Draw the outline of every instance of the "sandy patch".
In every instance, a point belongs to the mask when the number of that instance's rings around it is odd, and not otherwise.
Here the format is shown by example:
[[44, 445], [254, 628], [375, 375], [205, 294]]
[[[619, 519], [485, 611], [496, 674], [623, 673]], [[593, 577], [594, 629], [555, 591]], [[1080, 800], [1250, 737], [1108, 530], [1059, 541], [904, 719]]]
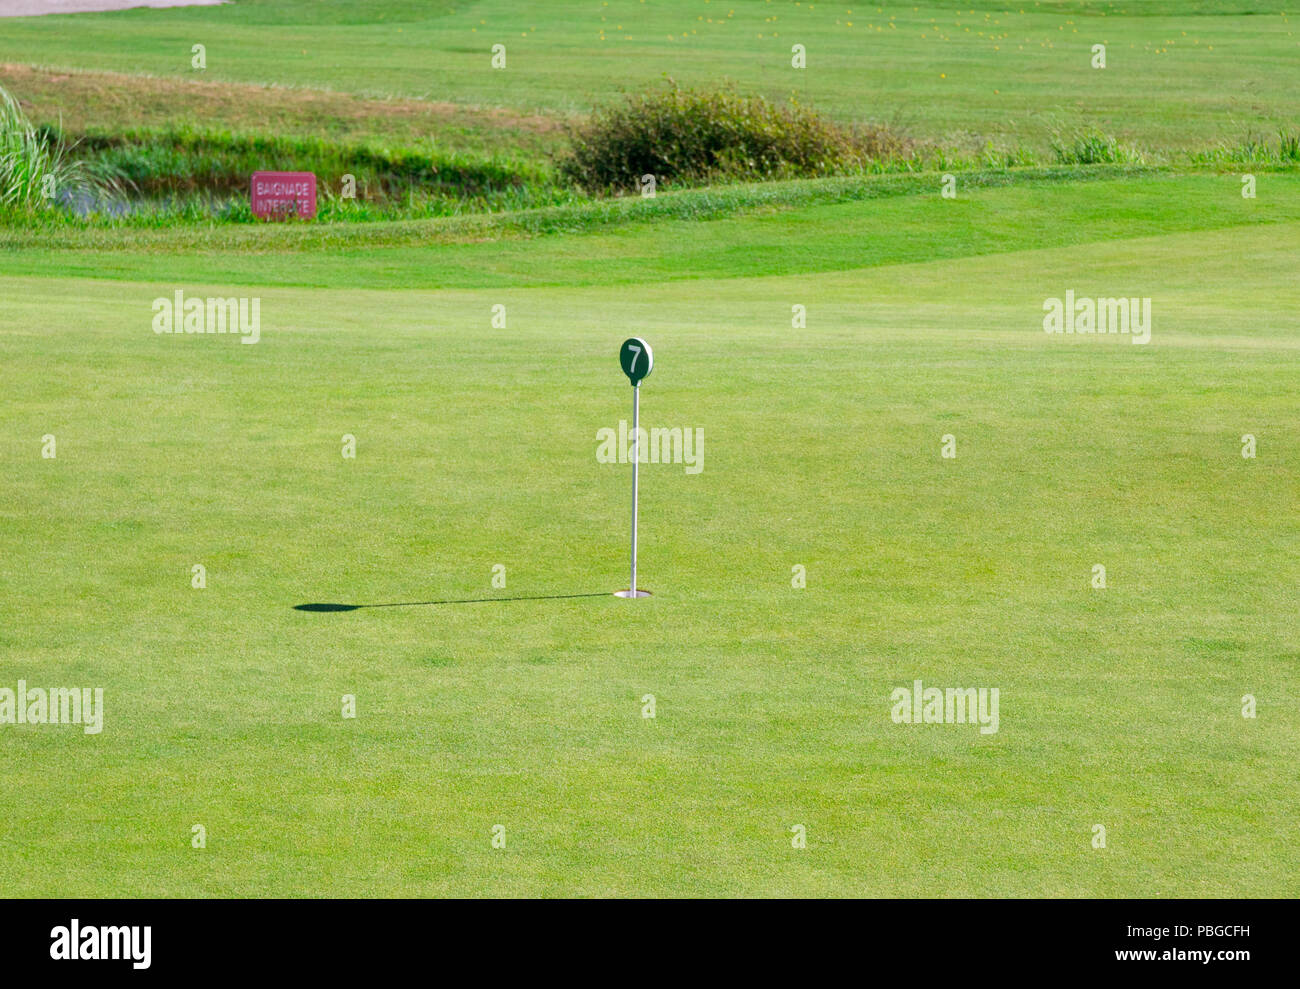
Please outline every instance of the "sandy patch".
[[110, 11], [142, 7], [151, 7], [155, 8], [202, 5], [216, 5], [227, 0], [0, 0], [0, 17], [16, 17]]

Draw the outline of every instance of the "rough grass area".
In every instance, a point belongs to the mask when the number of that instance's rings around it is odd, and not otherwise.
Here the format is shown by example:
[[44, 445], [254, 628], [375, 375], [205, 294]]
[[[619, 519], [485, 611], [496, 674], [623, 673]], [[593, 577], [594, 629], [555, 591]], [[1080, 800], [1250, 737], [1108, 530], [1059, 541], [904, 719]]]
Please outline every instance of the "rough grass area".
[[345, 174], [353, 176], [357, 200], [379, 203], [416, 196], [462, 199], [490, 205], [507, 193], [555, 185], [553, 177], [543, 166], [503, 156], [487, 158], [412, 148], [383, 148], [365, 145], [349, 145], [318, 138], [245, 135], [184, 129], [155, 132], [127, 132], [88, 134], [78, 141], [77, 152], [94, 167], [119, 179], [141, 197], [247, 194], [249, 177], [256, 169], [314, 171], [326, 194], [340, 195]]
[[1300, 165], [1300, 131], [1289, 131], [1284, 129], [1279, 131], [1274, 139], [1252, 134], [1237, 143], [1224, 143], [1206, 150], [1193, 152], [1190, 156], [1195, 163], [1215, 165], [1237, 165], [1242, 164], [1278, 168], [1290, 168]]
[[25, 111], [36, 124], [59, 125], [69, 133], [99, 133], [111, 127], [123, 133], [193, 129], [255, 136], [272, 130], [276, 136], [322, 138], [350, 145], [408, 146], [433, 144], [440, 153], [462, 153], [486, 157], [504, 152], [539, 163], [562, 144], [565, 118], [555, 114], [529, 113], [434, 100], [368, 98], [324, 89], [219, 82], [206, 78], [174, 78], [83, 70], [69, 71], [8, 63], [0, 65], [0, 85], [19, 96]]

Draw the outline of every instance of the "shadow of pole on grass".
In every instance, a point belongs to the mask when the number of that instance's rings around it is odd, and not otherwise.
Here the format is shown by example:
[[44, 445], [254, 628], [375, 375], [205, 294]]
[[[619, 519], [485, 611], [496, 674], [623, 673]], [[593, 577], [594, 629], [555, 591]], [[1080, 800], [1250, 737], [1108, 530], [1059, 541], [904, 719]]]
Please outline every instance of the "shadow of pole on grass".
[[580, 593], [574, 594], [501, 597], [469, 599], [455, 599], [415, 602], [404, 602], [361, 604], [329, 603], [311, 603], [295, 605], [294, 610], [310, 612], [341, 612], [372, 608], [406, 607], [480, 603], [569, 599], [611, 596], [607, 593]]

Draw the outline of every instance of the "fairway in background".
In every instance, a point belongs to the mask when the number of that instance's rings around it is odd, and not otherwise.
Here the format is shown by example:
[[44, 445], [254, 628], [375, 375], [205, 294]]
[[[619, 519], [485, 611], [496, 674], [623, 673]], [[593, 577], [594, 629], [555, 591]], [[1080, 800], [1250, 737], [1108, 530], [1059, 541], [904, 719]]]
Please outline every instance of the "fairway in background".
[[[426, 4], [398, 0], [322, 3], [311, 0], [269, 0], [217, 6], [6, 20], [0, 36], [0, 62], [27, 62], [67, 69], [116, 71], [207, 82], [268, 83], [382, 97], [405, 97], [564, 116], [661, 83], [665, 75], [688, 87], [727, 80], [780, 101], [790, 95], [846, 121], [892, 123], [926, 138], [1046, 142], [1053, 132], [1090, 125], [1158, 147], [1189, 147], [1294, 125], [1300, 109], [1295, 67], [1300, 44], [1292, 18], [1277, 4], [1170, 2], [894, 5], [685, 0], [584, 2], [558, 0], [525, 12], [508, 0]], [[151, 111], [108, 92], [96, 98], [115, 119]], [[1107, 45], [1107, 68], [1094, 70], [1092, 45]], [[240, 119], [234, 106], [205, 124], [223, 126]], [[206, 68], [193, 70], [191, 47], [205, 46]], [[493, 45], [505, 45], [505, 69], [492, 69]], [[796, 43], [805, 49], [805, 70], [791, 66]], [[457, 145], [456, 135], [438, 132], [439, 143]]]

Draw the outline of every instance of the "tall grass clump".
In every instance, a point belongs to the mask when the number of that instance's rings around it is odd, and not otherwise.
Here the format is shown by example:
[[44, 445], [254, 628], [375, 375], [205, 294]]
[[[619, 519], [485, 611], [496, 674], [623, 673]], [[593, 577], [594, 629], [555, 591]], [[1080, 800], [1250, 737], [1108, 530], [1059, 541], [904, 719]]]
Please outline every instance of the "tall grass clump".
[[656, 184], [696, 184], [728, 180], [746, 181], [816, 177], [866, 170], [877, 161], [901, 154], [905, 142], [881, 128], [847, 128], [793, 102], [780, 106], [758, 96], [743, 96], [729, 90], [706, 91], [682, 89], [672, 84], [663, 91], [629, 97], [625, 102], [600, 109], [570, 133], [570, 146], [559, 160], [560, 173], [579, 186], [594, 192], [635, 189], [644, 175], [654, 175]]
[[68, 146], [60, 139], [52, 138], [47, 130], [35, 128], [15, 98], [0, 86], [0, 206], [23, 210], [43, 209], [95, 191], [96, 181], [82, 163], [72, 159]]
[[1193, 163], [1214, 165], [1219, 164], [1227, 165], [1246, 164], [1287, 168], [1300, 164], [1300, 133], [1281, 129], [1278, 133], [1277, 143], [1273, 144], [1264, 138], [1249, 133], [1241, 142], [1234, 145], [1222, 144], [1210, 149], [1192, 152], [1190, 156]]
[[1069, 134], [1057, 133], [1051, 138], [1050, 145], [1058, 163], [1066, 165], [1077, 164], [1085, 165], [1102, 164], [1141, 164], [1145, 162], [1145, 157], [1140, 150], [1098, 130], [1088, 130]]

